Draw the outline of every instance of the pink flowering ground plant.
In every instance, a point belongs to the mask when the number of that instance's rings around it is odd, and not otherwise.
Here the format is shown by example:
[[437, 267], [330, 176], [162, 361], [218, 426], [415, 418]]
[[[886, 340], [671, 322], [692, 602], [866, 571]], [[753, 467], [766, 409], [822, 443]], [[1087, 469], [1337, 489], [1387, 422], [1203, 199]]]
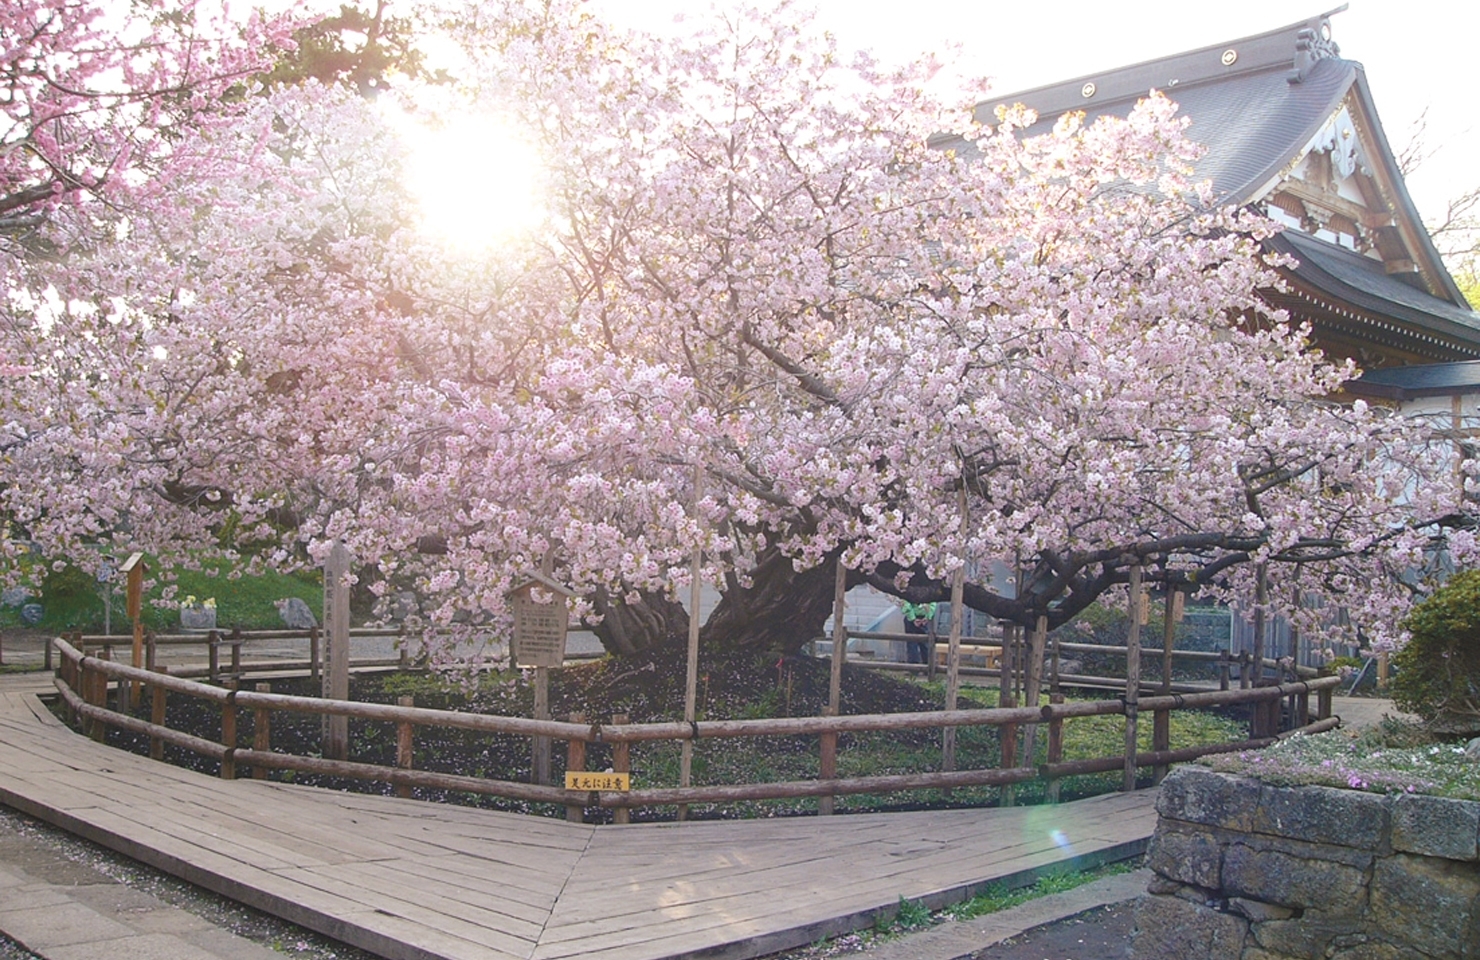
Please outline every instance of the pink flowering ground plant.
[[1417, 793], [1480, 801], [1480, 763], [1467, 754], [1464, 743], [1412, 742], [1429, 739], [1404, 730], [1402, 724], [1389, 722], [1382, 727], [1354, 736], [1342, 731], [1311, 735], [1298, 734], [1262, 750], [1220, 755], [1197, 761], [1218, 771], [1252, 776], [1272, 784], [1288, 786], [1317, 785], [1381, 793]]

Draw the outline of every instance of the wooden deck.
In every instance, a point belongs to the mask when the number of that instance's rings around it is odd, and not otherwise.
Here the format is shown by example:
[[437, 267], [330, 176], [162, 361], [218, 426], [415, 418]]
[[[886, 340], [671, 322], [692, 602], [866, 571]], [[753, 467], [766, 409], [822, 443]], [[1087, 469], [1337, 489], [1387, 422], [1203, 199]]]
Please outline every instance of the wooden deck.
[[0, 677], [0, 801], [192, 882], [388, 958], [495, 960], [656, 960], [692, 956], [743, 960], [867, 925], [878, 910], [894, 908], [901, 896], [941, 907], [992, 881], [1020, 878], [1071, 859], [1085, 866], [1132, 855], [1143, 849], [1153, 830], [1155, 791], [1111, 795], [1059, 806], [744, 821], [595, 827], [486, 811], [248, 780], [223, 781], [108, 748], [75, 734], [49, 715], [34, 696], [50, 682], [36, 675]]

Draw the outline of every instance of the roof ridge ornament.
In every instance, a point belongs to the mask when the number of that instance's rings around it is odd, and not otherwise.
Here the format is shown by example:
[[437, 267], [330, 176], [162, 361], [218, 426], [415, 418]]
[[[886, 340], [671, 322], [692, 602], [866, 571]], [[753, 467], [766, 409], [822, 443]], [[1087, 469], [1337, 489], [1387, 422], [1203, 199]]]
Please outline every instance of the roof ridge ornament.
[[1316, 63], [1324, 59], [1340, 59], [1340, 47], [1333, 41], [1330, 17], [1347, 9], [1347, 4], [1314, 18], [1297, 32], [1292, 75], [1288, 78], [1291, 83], [1303, 82]]

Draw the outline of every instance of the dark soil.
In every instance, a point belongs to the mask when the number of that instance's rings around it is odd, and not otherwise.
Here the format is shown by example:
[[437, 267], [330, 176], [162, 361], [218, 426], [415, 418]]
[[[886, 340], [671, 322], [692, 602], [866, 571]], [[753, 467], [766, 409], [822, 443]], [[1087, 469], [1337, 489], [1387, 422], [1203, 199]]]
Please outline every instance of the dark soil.
[[[701, 656], [697, 694], [698, 719], [748, 719], [822, 715], [828, 699], [830, 663], [808, 657], [710, 651]], [[683, 652], [668, 648], [641, 658], [612, 658], [551, 672], [551, 715], [563, 720], [579, 713], [587, 722], [606, 722], [622, 714], [635, 723], [682, 720], [685, 674]], [[350, 699], [391, 704], [409, 694], [418, 707], [525, 717], [533, 715], [533, 686], [519, 675], [487, 676], [462, 688], [421, 672], [353, 676]], [[818, 775], [818, 742], [815, 736], [698, 740], [694, 746], [692, 782], [696, 785], [811, 780]], [[419, 726], [415, 731], [414, 766], [419, 770], [519, 783], [531, 781], [532, 759], [530, 738]], [[841, 735], [837, 746], [840, 777], [912, 773], [939, 768], [940, 729]], [[861, 668], [847, 668], [842, 686], [843, 714], [880, 714], [938, 710], [944, 706], [941, 688]], [[967, 787], [949, 792], [918, 790], [879, 796], [843, 796], [835, 800], [838, 813], [991, 806], [1002, 799], [997, 787]], [[279, 711], [270, 715], [272, 750], [310, 757], [321, 755], [322, 726], [317, 716]], [[634, 744], [630, 753], [634, 781], [651, 786], [677, 786], [681, 748], [675, 741]], [[393, 723], [351, 720], [349, 760], [385, 767], [396, 766], [396, 729]], [[817, 811], [815, 798], [689, 806], [689, 816], [696, 819], [809, 815]], [[221, 709], [207, 702], [171, 694], [166, 725], [220, 743]], [[562, 817], [565, 807], [419, 786], [412, 794], [419, 799]], [[957, 769], [995, 767], [1000, 757], [996, 728], [962, 728], [957, 735]], [[268, 778], [345, 791], [386, 794], [393, 790], [389, 783], [273, 769]], [[1105, 792], [1104, 776], [1067, 778], [1061, 785], [1063, 801]], [[165, 760], [213, 775], [220, 771], [218, 761], [166, 745]], [[109, 743], [142, 754], [148, 751], [147, 737], [110, 728]], [[614, 763], [608, 745], [590, 744], [583, 769], [605, 771]], [[305, 679], [273, 681], [272, 692], [318, 696], [314, 683]], [[237, 744], [252, 745], [256, 718], [246, 709], [238, 711]], [[1017, 786], [1016, 802], [1030, 804], [1044, 800], [1044, 785], [1035, 781]], [[634, 809], [635, 821], [674, 819], [675, 807]], [[566, 757], [562, 743], [552, 750], [552, 782], [563, 781]], [[587, 822], [608, 822], [613, 811], [594, 807], [586, 811]], [[151, 708], [147, 698], [137, 713], [147, 720]]]
[[1124, 960], [1128, 955], [1134, 908], [1134, 900], [1092, 909], [1065, 919], [1033, 928], [1020, 935], [1003, 941], [974, 955], [972, 960]]
[[[828, 698], [830, 664], [813, 658], [738, 653], [709, 653], [701, 659], [696, 715], [701, 719], [818, 716]], [[551, 715], [562, 719], [578, 714], [598, 723], [625, 713], [633, 723], [682, 719], [684, 675], [682, 653], [667, 650], [640, 659], [612, 658], [551, 672]], [[392, 703], [409, 693], [418, 707], [519, 716], [533, 715], [533, 687], [516, 675], [488, 678], [464, 690], [421, 673], [352, 676], [351, 700]], [[417, 728], [415, 746], [416, 769], [528, 783], [532, 764], [529, 738], [433, 728]], [[700, 742], [695, 751], [695, 782], [733, 782], [736, 776], [753, 775], [771, 779], [815, 776], [816, 737], [776, 737], [755, 739], [763, 756], [740, 758], [733, 741]], [[843, 713], [890, 713], [940, 709], [940, 695], [916, 683], [860, 669], [848, 671], [843, 687]], [[308, 756], [320, 755], [322, 722], [312, 715], [276, 712], [270, 718], [272, 750]], [[351, 720], [350, 760], [394, 767], [397, 733], [393, 724]], [[167, 700], [167, 726], [219, 742], [222, 731], [219, 707], [173, 694]], [[679, 747], [669, 743], [634, 746], [633, 768], [649, 783], [676, 782]], [[565, 808], [450, 791], [416, 788], [416, 798], [563, 817]], [[289, 771], [271, 771], [268, 778], [355, 792], [390, 793], [389, 784]], [[689, 808], [693, 818], [811, 813], [811, 800], [784, 809]], [[219, 773], [217, 761], [167, 745], [165, 760], [210, 774]], [[147, 737], [110, 728], [108, 743], [138, 753], [148, 753]], [[938, 730], [889, 734], [893, 742], [927, 749], [939, 740]], [[273, 681], [271, 691], [317, 697], [318, 691], [309, 679]], [[609, 746], [589, 745], [584, 769], [601, 770], [612, 764]], [[237, 743], [250, 746], [256, 720], [250, 710], [239, 711]], [[872, 800], [867, 809], [919, 807], [915, 798]], [[634, 820], [672, 819], [673, 809], [633, 811]], [[564, 772], [563, 749], [552, 752], [553, 778], [558, 783]], [[592, 808], [588, 820], [609, 819], [611, 811]], [[147, 720], [151, 709], [147, 696], [135, 714]], [[859, 744], [857, 737], [841, 736], [840, 749]]]

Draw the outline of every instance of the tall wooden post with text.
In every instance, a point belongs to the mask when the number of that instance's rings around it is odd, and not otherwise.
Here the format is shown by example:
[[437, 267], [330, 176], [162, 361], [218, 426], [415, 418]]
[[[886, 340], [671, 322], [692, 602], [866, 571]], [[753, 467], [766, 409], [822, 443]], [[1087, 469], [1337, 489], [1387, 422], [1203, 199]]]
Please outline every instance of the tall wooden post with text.
[[[126, 612], [132, 623], [132, 652], [131, 665], [137, 669], [144, 665], [144, 629], [142, 621], [142, 602], [143, 582], [147, 567], [142, 553], [135, 552], [118, 568], [126, 577]], [[131, 706], [137, 706], [141, 698], [142, 686], [131, 681], [127, 685], [127, 703]], [[124, 700], [121, 694], [120, 703]]]

